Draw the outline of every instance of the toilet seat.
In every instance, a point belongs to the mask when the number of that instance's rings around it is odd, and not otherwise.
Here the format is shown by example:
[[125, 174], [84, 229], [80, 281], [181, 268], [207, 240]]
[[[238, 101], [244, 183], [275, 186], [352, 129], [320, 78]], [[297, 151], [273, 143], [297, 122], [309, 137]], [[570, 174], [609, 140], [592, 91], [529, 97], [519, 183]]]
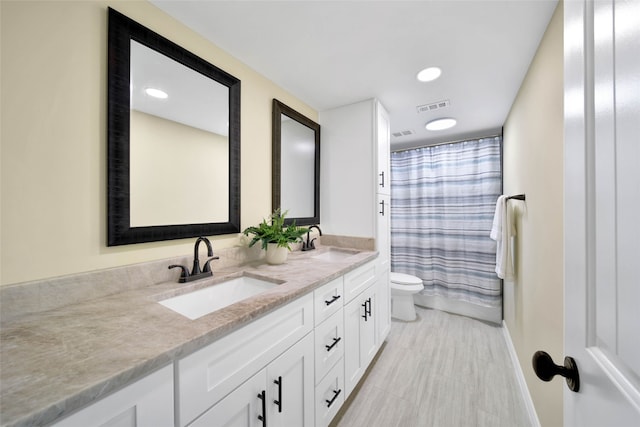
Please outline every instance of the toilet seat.
[[407, 274], [395, 272], [390, 272], [390, 279], [391, 283], [395, 283], [401, 285], [424, 285], [421, 279], [415, 276]]
[[391, 289], [408, 292], [418, 292], [424, 289], [423, 283], [421, 279], [415, 276], [403, 273], [391, 272], [390, 275], [390, 281]]

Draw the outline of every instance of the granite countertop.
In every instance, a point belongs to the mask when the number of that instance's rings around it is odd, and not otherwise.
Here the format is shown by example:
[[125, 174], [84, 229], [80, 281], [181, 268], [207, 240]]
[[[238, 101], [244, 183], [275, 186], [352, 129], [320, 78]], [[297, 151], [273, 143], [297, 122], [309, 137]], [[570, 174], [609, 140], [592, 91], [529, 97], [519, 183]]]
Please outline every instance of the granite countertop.
[[[293, 300], [375, 258], [378, 252], [359, 251], [341, 261], [325, 261], [312, 258], [332, 248], [326, 246], [312, 252], [291, 252], [286, 264], [275, 266], [259, 262], [216, 270], [213, 264], [214, 277], [183, 284], [168, 282], [81, 302], [52, 310], [23, 316], [4, 323], [1, 330], [0, 379], [1, 425], [15, 427], [46, 425], [210, 343], [249, 322], [286, 303]], [[194, 320], [189, 319], [161, 305], [157, 301], [219, 282], [242, 274], [261, 277], [282, 283], [270, 290]]]

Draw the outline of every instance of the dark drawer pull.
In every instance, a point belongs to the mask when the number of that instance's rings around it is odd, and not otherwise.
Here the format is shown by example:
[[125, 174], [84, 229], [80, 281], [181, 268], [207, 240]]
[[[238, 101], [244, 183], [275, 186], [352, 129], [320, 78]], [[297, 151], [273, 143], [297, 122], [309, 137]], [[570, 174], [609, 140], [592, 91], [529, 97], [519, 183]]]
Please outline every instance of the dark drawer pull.
[[338, 338], [333, 338], [333, 343], [330, 345], [325, 345], [327, 351], [331, 351], [331, 349], [337, 345], [337, 344], [341, 339], [341, 337], [336, 337]]
[[326, 403], [328, 408], [332, 406], [332, 405], [335, 401], [342, 390], [340, 389], [338, 390], [334, 390], [334, 396], [329, 400], [325, 400]]
[[273, 401], [278, 407], [278, 412], [281, 413], [282, 411], [282, 378], [280, 375], [277, 380], [274, 380], [274, 383], [278, 385], [278, 399]]
[[362, 304], [361, 305], [364, 309], [364, 315], [360, 317], [364, 318], [365, 321], [368, 321], [368, 317], [369, 311], [367, 309], [367, 301], [365, 300], [366, 301]]
[[266, 393], [264, 390], [259, 394], [256, 396], [262, 401], [261, 403], [262, 415], [258, 415], [258, 419], [263, 422], [262, 423], [264, 427], [267, 427], [266, 410]]
[[335, 302], [336, 301], [342, 296], [339, 295], [334, 295], [331, 300], [327, 301], [325, 299], [325, 304], [328, 306]]

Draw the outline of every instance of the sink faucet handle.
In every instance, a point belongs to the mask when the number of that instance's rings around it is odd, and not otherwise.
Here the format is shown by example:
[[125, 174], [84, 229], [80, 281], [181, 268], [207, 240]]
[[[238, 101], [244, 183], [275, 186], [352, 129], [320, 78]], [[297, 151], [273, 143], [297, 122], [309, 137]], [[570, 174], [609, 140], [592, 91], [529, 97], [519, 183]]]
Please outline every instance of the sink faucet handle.
[[206, 273], [211, 271], [210, 265], [210, 261], [219, 259], [219, 256], [213, 256], [206, 261], [203, 268], [203, 273]]
[[186, 279], [188, 276], [189, 278], [189, 273], [188, 269], [184, 266], [180, 265], [170, 265], [168, 268], [168, 269], [179, 268], [181, 269], [181, 272], [180, 279]]

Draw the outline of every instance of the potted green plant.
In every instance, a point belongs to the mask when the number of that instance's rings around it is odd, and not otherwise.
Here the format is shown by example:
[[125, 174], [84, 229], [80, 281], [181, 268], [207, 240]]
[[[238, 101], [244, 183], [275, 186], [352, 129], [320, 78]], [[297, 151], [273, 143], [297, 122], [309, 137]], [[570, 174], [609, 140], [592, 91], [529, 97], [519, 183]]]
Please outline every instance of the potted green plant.
[[302, 236], [309, 231], [304, 227], [297, 227], [294, 222], [287, 226], [284, 225], [286, 214], [286, 210], [283, 214], [280, 209], [277, 209], [270, 215], [269, 220], [265, 219], [257, 226], [252, 226], [247, 228], [242, 232], [246, 236], [252, 233], [253, 237], [249, 244], [250, 248], [260, 240], [262, 249], [266, 251], [266, 259], [269, 264], [281, 264], [286, 261], [288, 252], [291, 250], [290, 244], [302, 241]]

